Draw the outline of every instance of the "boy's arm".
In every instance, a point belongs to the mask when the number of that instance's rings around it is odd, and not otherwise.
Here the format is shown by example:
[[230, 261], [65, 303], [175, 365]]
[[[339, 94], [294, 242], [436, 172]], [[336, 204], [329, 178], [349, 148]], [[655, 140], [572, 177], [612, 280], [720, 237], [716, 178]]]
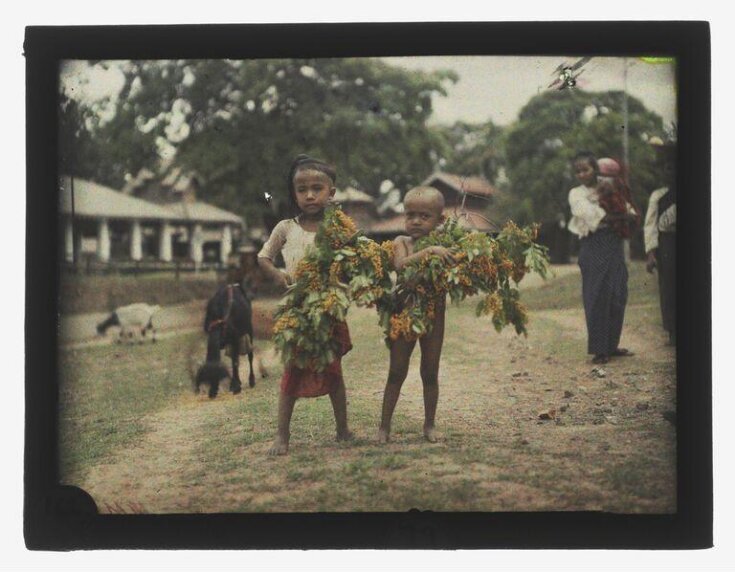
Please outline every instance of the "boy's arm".
[[454, 262], [454, 258], [449, 249], [439, 246], [430, 246], [418, 252], [409, 254], [409, 250], [406, 237], [399, 237], [395, 240], [394, 263], [395, 268], [398, 272], [406, 265], [412, 262], [417, 261], [432, 255], [439, 256], [444, 262], [449, 263]]

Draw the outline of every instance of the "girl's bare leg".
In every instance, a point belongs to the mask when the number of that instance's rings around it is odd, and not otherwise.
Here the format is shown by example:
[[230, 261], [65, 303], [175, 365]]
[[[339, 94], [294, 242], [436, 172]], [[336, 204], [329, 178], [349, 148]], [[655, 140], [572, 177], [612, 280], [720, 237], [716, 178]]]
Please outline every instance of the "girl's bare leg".
[[425, 410], [424, 435], [427, 440], [432, 443], [437, 441], [435, 429], [435, 418], [439, 395], [438, 376], [444, 333], [444, 321], [445, 309], [443, 304], [437, 304], [435, 325], [430, 334], [420, 339], [421, 355], [421, 361], [420, 372], [423, 386], [424, 406]]
[[347, 417], [346, 394], [345, 386], [343, 380], [340, 380], [339, 384], [336, 390], [329, 394], [335, 416], [337, 440], [348, 440], [352, 439], [353, 435], [348, 428]]
[[295, 397], [289, 396], [282, 393], [279, 395], [278, 416], [278, 428], [276, 436], [272, 445], [268, 452], [270, 456], [280, 455], [284, 455], [288, 452], [290, 436], [290, 422], [296, 399]]
[[390, 436], [390, 430], [393, 413], [400, 394], [401, 387], [407, 376], [411, 354], [415, 346], [415, 341], [410, 342], [402, 339], [392, 341], [390, 351], [390, 362], [389, 373], [386, 385], [382, 407], [382, 414], [378, 437], [379, 443], [388, 443]]

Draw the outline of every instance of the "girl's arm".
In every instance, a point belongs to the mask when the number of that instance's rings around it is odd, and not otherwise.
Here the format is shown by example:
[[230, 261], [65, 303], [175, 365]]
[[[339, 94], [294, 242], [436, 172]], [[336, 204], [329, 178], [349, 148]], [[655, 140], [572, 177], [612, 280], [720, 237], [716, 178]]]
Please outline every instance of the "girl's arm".
[[289, 276], [283, 271], [275, 267], [273, 260], [281, 251], [286, 241], [286, 221], [280, 221], [273, 230], [268, 240], [263, 246], [257, 257], [259, 266], [263, 269], [265, 274], [279, 286], [285, 289], [291, 281]]
[[406, 264], [434, 255], [438, 256], [447, 264], [454, 262], [454, 258], [450, 250], [441, 246], [432, 246], [415, 253], [409, 254], [409, 249], [405, 237], [398, 237], [395, 242], [394, 265], [397, 271], [400, 271]]
[[268, 258], [264, 257], [258, 257], [258, 263], [268, 277], [279, 287], [285, 290], [291, 283], [291, 277], [286, 272], [276, 268], [272, 261]]

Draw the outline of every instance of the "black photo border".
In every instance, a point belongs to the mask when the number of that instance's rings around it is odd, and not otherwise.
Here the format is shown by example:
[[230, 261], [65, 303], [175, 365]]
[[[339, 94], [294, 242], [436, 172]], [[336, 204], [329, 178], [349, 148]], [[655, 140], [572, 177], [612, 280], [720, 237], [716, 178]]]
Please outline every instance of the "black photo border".
[[[445, 549], [524, 548], [693, 549], [712, 547], [713, 496], [712, 489], [710, 154], [710, 35], [708, 22], [544, 22], [249, 25], [26, 27], [26, 170], [27, 184], [25, 380], [24, 534], [27, 548], [34, 550], [119, 549], [215, 549], [438, 548]], [[569, 512], [458, 513], [438, 512], [264, 514], [100, 515], [84, 490], [58, 485], [58, 354], [56, 318], [58, 314], [58, 199], [49, 193], [57, 187], [57, 118], [59, 63], [65, 59], [296, 58], [435, 55], [566, 55], [667, 56], [677, 58], [678, 150], [678, 192], [677, 275], [677, 514], [666, 515]]]

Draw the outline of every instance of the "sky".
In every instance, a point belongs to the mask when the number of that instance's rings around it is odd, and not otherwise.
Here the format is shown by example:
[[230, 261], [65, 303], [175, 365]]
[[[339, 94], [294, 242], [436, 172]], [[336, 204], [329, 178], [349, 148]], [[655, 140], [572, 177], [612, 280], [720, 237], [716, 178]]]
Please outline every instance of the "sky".
[[[433, 123], [452, 123], [457, 120], [472, 122], [484, 122], [489, 119], [500, 125], [508, 125], [516, 119], [519, 111], [538, 92], [547, 89], [556, 77], [553, 71], [564, 62], [571, 65], [580, 57], [568, 56], [452, 56], [397, 58], [384, 58], [387, 62], [409, 69], [428, 71], [447, 69], [455, 70], [460, 77], [459, 81], [449, 88], [449, 97], [435, 97]], [[591, 58], [578, 79], [580, 88], [590, 91], [622, 90], [625, 84], [624, 69], [628, 65], [627, 89], [629, 94], [642, 100], [646, 107], [662, 116], [666, 125], [676, 118], [675, 72], [673, 63], [647, 63], [639, 59], [606, 57]]]
[[[424, 56], [405, 58], [382, 58], [388, 63], [408, 69], [427, 71], [446, 69], [455, 71], [459, 77], [458, 83], [448, 86], [448, 95], [434, 97], [434, 114], [430, 120], [431, 124], [451, 124], [458, 120], [475, 123], [491, 120], [498, 125], [508, 125], [516, 119], [519, 111], [534, 95], [547, 88], [556, 77], [554, 72], [561, 63], [574, 64], [580, 57], [560, 56], [450, 56]], [[590, 59], [578, 79], [579, 88], [591, 91], [622, 90], [626, 84], [624, 70], [628, 65], [627, 89], [629, 94], [642, 100], [645, 106], [662, 116], [666, 125], [676, 119], [674, 63], [647, 63], [640, 59], [627, 58], [601, 57]], [[85, 61], [69, 61], [62, 69], [62, 81], [68, 92], [88, 103], [107, 96], [114, 98], [123, 86], [124, 78], [119, 68], [121, 62], [111, 62], [90, 67]], [[102, 117], [113, 113], [114, 105], [98, 110]]]

